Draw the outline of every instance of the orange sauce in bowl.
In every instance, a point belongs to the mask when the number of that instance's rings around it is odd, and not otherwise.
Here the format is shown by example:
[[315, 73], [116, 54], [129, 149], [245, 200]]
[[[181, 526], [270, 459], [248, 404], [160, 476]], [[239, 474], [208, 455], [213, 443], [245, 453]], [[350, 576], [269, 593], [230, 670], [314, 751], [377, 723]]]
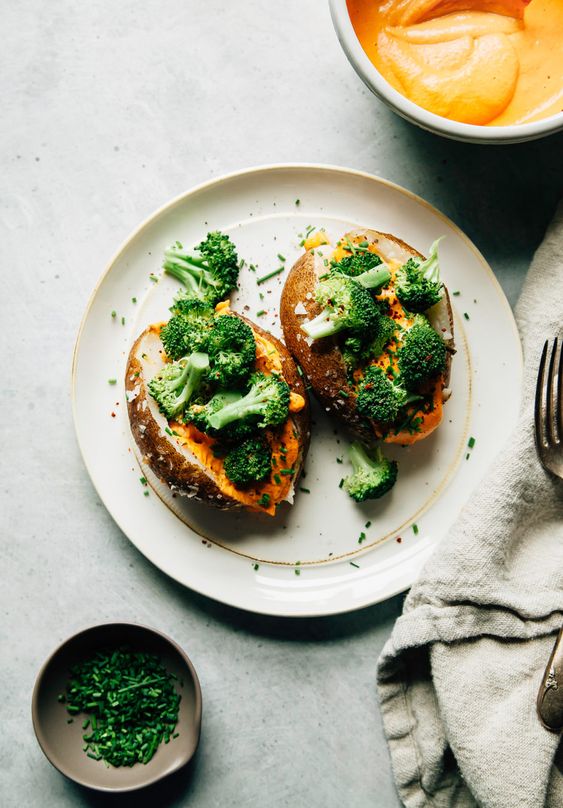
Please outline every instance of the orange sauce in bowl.
[[509, 125], [526, 123], [547, 118], [563, 110], [563, 0], [421, 0], [347, 0], [349, 14], [357, 36], [368, 57], [391, 86], [415, 103], [433, 113], [465, 123], [481, 125]]

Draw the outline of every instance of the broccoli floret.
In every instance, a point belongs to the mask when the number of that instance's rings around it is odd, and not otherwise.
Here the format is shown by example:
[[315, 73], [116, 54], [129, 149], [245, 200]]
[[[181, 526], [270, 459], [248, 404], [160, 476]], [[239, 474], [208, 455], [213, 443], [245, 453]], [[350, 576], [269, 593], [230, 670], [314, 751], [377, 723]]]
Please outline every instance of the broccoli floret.
[[323, 310], [316, 318], [302, 325], [302, 330], [313, 339], [317, 339], [333, 335], [345, 329], [360, 333], [369, 334], [376, 330], [381, 315], [369, 292], [350, 277], [337, 273], [331, 273], [327, 278], [319, 283], [316, 290], [316, 300]]
[[210, 426], [209, 417], [226, 405], [239, 401], [242, 397], [241, 393], [234, 391], [218, 391], [205, 405], [193, 404], [186, 412], [184, 418], [194, 424], [198, 430], [216, 438], [222, 444], [231, 445], [240, 443], [256, 433], [258, 429], [257, 423], [258, 419], [254, 416], [235, 421], [220, 429], [215, 429]]
[[349, 449], [349, 458], [353, 467], [353, 473], [345, 478], [343, 487], [355, 501], [362, 502], [368, 499], [378, 499], [389, 491], [394, 485], [397, 479], [398, 469], [396, 461], [391, 461], [384, 457], [379, 446], [370, 454], [360, 443], [354, 442]]
[[197, 352], [174, 363], [167, 363], [157, 375], [149, 382], [148, 387], [150, 394], [157, 402], [161, 411], [169, 419], [179, 416], [200, 388], [204, 379], [209, 366], [208, 356], [204, 353]]
[[391, 317], [383, 316], [378, 320], [377, 332], [375, 336], [371, 336], [367, 339], [361, 335], [351, 334], [344, 340], [342, 351], [344, 360], [349, 370], [353, 370], [360, 365], [379, 357], [383, 352], [387, 344], [393, 337], [397, 329], [397, 324]]
[[382, 261], [380, 257], [366, 248], [359, 248], [351, 244], [353, 250], [352, 254], [343, 258], [339, 261], [332, 262], [333, 271], [339, 273], [352, 277], [365, 288], [373, 290], [380, 288], [388, 284], [391, 276], [389, 271], [386, 266], [382, 265]]
[[275, 375], [266, 375], [262, 373], [257, 373], [250, 377], [250, 389], [248, 393], [238, 400], [228, 404], [209, 415], [208, 422], [212, 429], [220, 430], [232, 423], [252, 417], [258, 417], [257, 426], [261, 428], [276, 426], [285, 422], [289, 412], [290, 388], [283, 379]]
[[238, 317], [227, 315], [221, 315], [215, 319], [207, 340], [207, 349], [210, 359], [210, 369], [209, 378], [211, 382], [225, 389], [243, 387], [255, 366], [256, 358], [256, 345], [253, 331], [250, 326]]
[[412, 312], [423, 312], [438, 302], [443, 296], [443, 285], [440, 279], [440, 272], [438, 258], [438, 245], [442, 239], [438, 239], [431, 246], [429, 256], [426, 260], [421, 261], [411, 258], [397, 271], [395, 289], [398, 300], [405, 309]]
[[250, 438], [234, 448], [227, 454], [224, 460], [224, 470], [227, 477], [236, 487], [244, 487], [254, 483], [262, 481], [269, 476], [271, 469], [271, 450], [267, 442], [260, 438]]
[[447, 349], [442, 337], [434, 330], [426, 318], [422, 315], [417, 315], [413, 324], [406, 332], [403, 343], [398, 352], [398, 366], [403, 384], [409, 390], [416, 390], [430, 379], [445, 371], [446, 363]]
[[239, 270], [238, 256], [235, 248], [228, 235], [216, 231], [208, 233], [207, 238], [196, 247], [194, 252], [188, 252], [178, 243], [166, 250], [163, 266], [166, 272], [184, 284], [186, 289], [182, 296], [203, 300], [213, 305], [223, 299], [236, 287]]
[[357, 408], [359, 413], [366, 417], [382, 423], [390, 423], [396, 420], [402, 408], [421, 397], [414, 394], [410, 394], [400, 385], [390, 380], [384, 370], [377, 366], [371, 366], [367, 370], [359, 386], [357, 397]]
[[174, 315], [162, 329], [160, 334], [166, 353], [171, 359], [175, 360], [197, 351], [206, 351], [209, 333], [213, 323], [214, 311], [211, 306], [200, 300], [184, 298], [176, 302], [172, 308]]

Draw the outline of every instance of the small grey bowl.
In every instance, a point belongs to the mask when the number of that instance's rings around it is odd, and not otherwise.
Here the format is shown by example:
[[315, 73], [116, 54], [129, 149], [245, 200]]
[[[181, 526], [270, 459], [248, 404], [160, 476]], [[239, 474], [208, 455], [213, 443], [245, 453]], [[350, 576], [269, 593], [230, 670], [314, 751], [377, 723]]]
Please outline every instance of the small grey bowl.
[[[150, 785], [182, 768], [191, 760], [198, 746], [201, 726], [202, 704], [201, 689], [196, 672], [189, 658], [175, 642], [155, 629], [133, 623], [120, 622], [96, 625], [81, 631], [69, 638], [52, 653], [39, 672], [32, 695], [32, 720], [36, 736], [42, 750], [54, 767], [67, 777], [80, 785], [102, 792], [128, 792]], [[154, 756], [146, 765], [138, 764], [131, 767], [107, 767], [104, 762], [91, 759], [83, 751], [82, 715], [76, 716], [72, 723], [68, 723], [69, 716], [64, 705], [58, 702], [58, 695], [65, 690], [71, 666], [100, 650], [124, 645], [159, 656], [167, 670], [183, 682], [183, 687], [177, 687], [181, 697], [177, 729], [178, 737], [167, 744], [162, 743]]]
[[451, 139], [480, 144], [507, 144], [529, 141], [553, 134], [563, 129], [563, 112], [542, 120], [523, 124], [503, 126], [482, 126], [457, 122], [432, 113], [415, 104], [392, 87], [371, 62], [364, 50], [357, 37], [349, 15], [346, 0], [329, 0], [332, 21], [341, 46], [354, 69], [369, 89], [395, 112], [404, 118], [424, 129]]

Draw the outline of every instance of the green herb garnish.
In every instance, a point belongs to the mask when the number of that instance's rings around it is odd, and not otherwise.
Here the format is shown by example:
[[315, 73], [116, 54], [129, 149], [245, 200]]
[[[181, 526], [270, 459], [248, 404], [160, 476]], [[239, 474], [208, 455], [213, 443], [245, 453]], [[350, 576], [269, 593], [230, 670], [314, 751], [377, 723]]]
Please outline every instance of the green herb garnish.
[[83, 712], [87, 717], [83, 723], [84, 752], [92, 759], [101, 760], [114, 767], [149, 763], [161, 742], [167, 743], [173, 735], [178, 719], [180, 696], [175, 690], [174, 681], [176, 677], [168, 672], [156, 655], [132, 651], [124, 647], [115, 650], [101, 651], [72, 668], [66, 690], [67, 711], [73, 716]]
[[256, 280], [257, 285], [261, 284], [284, 271], [285, 268], [283, 266], [261, 277]]

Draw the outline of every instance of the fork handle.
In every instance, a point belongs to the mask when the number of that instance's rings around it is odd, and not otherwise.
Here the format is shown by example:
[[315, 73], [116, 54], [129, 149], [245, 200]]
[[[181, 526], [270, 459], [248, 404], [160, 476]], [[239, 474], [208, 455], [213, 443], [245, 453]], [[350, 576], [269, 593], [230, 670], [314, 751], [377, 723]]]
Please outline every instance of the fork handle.
[[543, 677], [537, 700], [537, 709], [540, 720], [545, 728], [551, 731], [560, 732], [563, 728], [563, 627], [561, 627]]

